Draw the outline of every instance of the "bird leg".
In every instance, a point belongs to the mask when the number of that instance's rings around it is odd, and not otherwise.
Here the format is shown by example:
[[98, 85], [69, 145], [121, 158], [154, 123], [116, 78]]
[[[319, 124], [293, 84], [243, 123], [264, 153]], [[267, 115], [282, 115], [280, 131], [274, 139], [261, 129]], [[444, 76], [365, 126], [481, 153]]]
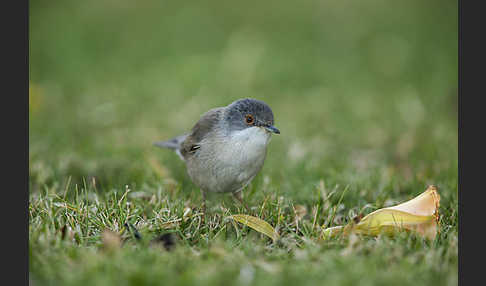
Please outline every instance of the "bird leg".
[[249, 214], [250, 212], [251, 214], [251, 211], [247, 204], [244, 201], [242, 195], [242, 191], [238, 191], [238, 192], [233, 193], [233, 196], [245, 207]]

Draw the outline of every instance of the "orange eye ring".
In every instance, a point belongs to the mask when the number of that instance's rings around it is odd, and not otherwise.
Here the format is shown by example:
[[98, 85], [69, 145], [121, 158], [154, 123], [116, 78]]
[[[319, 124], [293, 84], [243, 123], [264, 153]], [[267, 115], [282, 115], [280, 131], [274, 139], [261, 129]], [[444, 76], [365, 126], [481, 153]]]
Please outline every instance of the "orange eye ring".
[[253, 116], [251, 114], [247, 114], [245, 117], [245, 122], [249, 125], [253, 125], [255, 121]]

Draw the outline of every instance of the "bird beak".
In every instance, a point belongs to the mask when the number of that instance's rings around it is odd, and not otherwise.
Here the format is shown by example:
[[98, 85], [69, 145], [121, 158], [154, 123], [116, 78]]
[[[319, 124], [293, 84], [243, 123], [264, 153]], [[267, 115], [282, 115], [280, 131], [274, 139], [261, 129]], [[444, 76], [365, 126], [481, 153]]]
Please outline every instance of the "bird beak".
[[280, 134], [280, 132], [277, 128], [272, 125], [267, 125], [269, 126], [264, 126], [264, 128], [268, 131], [276, 134]]

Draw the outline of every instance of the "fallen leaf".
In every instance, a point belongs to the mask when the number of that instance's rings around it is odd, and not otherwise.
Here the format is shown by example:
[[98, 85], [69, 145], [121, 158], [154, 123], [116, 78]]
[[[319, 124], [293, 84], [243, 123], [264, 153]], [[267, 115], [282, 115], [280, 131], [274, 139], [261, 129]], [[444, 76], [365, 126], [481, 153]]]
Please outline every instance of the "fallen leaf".
[[272, 226], [266, 222], [256, 217], [251, 216], [242, 214], [236, 214], [229, 217], [231, 218], [238, 222], [243, 224], [269, 237], [274, 241], [279, 238], [278, 234]]
[[440, 203], [440, 197], [435, 186], [429, 186], [425, 192], [411, 200], [395, 206], [380, 209], [373, 212], [364, 217], [357, 223], [353, 223], [343, 226], [337, 226], [324, 229], [323, 234], [324, 237], [333, 237], [339, 235], [348, 235], [352, 233], [375, 236], [381, 234], [394, 235], [401, 231], [409, 231], [430, 239], [434, 239], [438, 231], [439, 216], [438, 211]]
[[121, 247], [121, 239], [119, 234], [110, 230], [107, 229], [103, 231], [102, 236], [103, 248], [109, 251], [111, 251], [117, 249]]

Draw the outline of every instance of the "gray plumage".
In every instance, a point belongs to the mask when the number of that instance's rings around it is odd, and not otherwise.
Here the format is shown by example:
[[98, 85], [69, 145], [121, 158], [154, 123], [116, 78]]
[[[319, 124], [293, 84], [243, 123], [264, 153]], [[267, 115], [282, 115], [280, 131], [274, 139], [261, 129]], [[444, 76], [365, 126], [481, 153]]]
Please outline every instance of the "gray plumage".
[[154, 145], [162, 148], [166, 148], [174, 150], [181, 159], [184, 160], [184, 158], [181, 153], [180, 151], [181, 143], [187, 138], [189, 134], [184, 134], [179, 136], [178, 136], [167, 141], [163, 141], [155, 142]]
[[225, 107], [214, 108], [203, 114], [189, 133], [164, 141], [153, 143], [157, 146], [172, 149], [185, 161], [190, 179], [204, 192], [240, 192], [256, 176], [263, 166], [266, 155], [267, 146], [273, 133], [280, 134], [279, 130], [274, 127], [274, 119], [272, 110], [265, 102], [253, 99], [240, 99]]

